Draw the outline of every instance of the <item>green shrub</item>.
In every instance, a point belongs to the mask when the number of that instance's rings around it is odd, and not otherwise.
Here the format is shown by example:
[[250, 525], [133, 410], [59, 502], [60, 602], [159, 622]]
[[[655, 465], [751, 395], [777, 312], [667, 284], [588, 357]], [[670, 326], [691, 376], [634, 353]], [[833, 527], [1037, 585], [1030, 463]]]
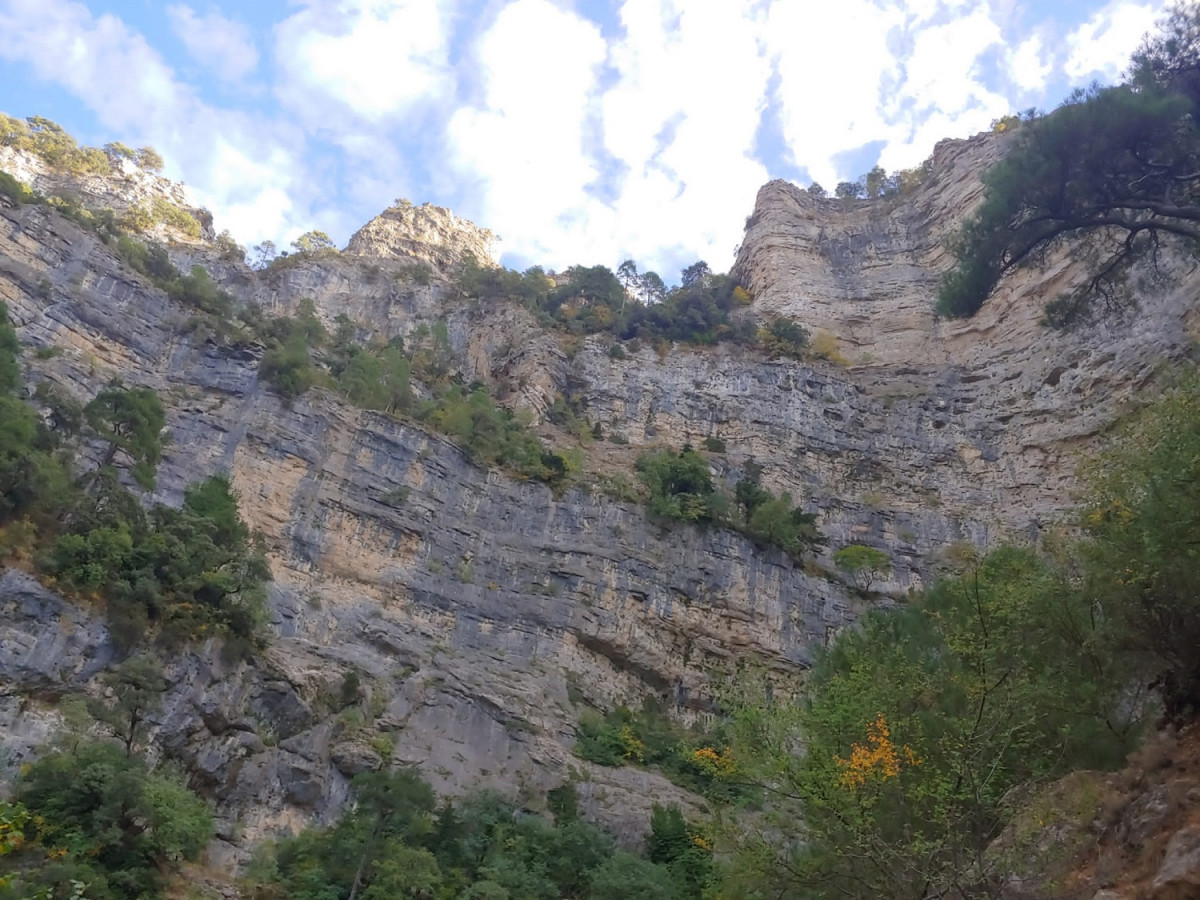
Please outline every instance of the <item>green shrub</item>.
[[202, 228], [200, 222], [188, 211], [162, 197], [155, 196], [152, 201], [151, 213], [156, 222], [162, 223], [194, 239], [200, 239]]
[[309, 352], [307, 344], [302, 335], [297, 334], [290, 337], [282, 344], [268, 351], [264, 354], [259, 367], [259, 374], [288, 405], [302, 395], [318, 381], [318, 370]]
[[1082, 547], [1088, 596], [1095, 598], [1111, 622], [1110, 654], [1129, 660], [1145, 681], [1157, 685], [1169, 718], [1182, 721], [1200, 711], [1200, 599], [1194, 587], [1200, 582], [1200, 381], [1192, 371], [1182, 385], [1166, 393], [1114, 434], [1104, 452], [1085, 472], [1090, 489], [1081, 518], [1089, 538]]
[[854, 544], [841, 548], [834, 553], [833, 558], [836, 567], [848, 576], [859, 590], [869, 591], [872, 583], [888, 574], [891, 569], [890, 559], [886, 553], [878, 549], [862, 545]]
[[193, 267], [189, 274], [180, 276], [169, 283], [167, 292], [171, 299], [200, 310], [205, 313], [224, 319], [232, 316], [234, 307], [233, 298], [212, 280], [206, 269], [198, 265]]
[[34, 763], [17, 784], [17, 801], [29, 812], [21, 827], [24, 839], [18, 850], [0, 857], [0, 893], [10, 897], [75, 896], [73, 884], [86, 884], [86, 896], [98, 900], [161, 896], [168, 875], [183, 862], [197, 857], [212, 835], [212, 819], [206, 804], [186, 788], [182, 781], [160, 772], [150, 772], [143, 762], [111, 744], [81, 743], [70, 752], [53, 752]]
[[155, 243], [146, 244], [121, 234], [116, 241], [116, 253], [121, 260], [136, 271], [152, 279], [161, 287], [168, 285], [180, 278], [181, 273], [170, 261], [165, 248]]
[[652, 514], [687, 522], [704, 522], [713, 520], [713, 499], [715, 492], [708, 462], [691, 448], [686, 446], [677, 454], [667, 451], [643, 454], [636, 462], [637, 474], [650, 492], [648, 508]]
[[725, 803], [756, 798], [759, 794], [756, 787], [742, 783], [736, 762], [730, 754], [727, 727], [723, 722], [707, 729], [686, 729], [672, 721], [657, 701], [647, 698], [639, 712], [634, 714], [626, 707], [618, 707], [604, 715], [589, 711], [579, 718], [574, 751], [576, 756], [599, 765], [614, 767], [633, 764], [655, 767], [674, 783], [716, 802]]
[[223, 476], [214, 476], [187, 489], [182, 509], [155, 505], [146, 516], [115, 482], [101, 483], [75, 518], [76, 527], [56, 540], [43, 559], [43, 567], [64, 585], [85, 595], [104, 597], [115, 641], [125, 649], [145, 641], [157, 631], [172, 640], [194, 640], [210, 635], [256, 640], [265, 618], [265, 584], [270, 575], [262, 549], [239, 517], [236, 496]]
[[776, 317], [766, 329], [761, 329], [758, 334], [759, 341], [771, 355], [783, 355], [799, 359], [803, 357], [808, 348], [809, 332], [797, 323], [781, 317]]
[[[447, 897], [482, 900], [619, 897], [678, 898], [697, 896], [711, 863], [701, 830], [684, 823], [687, 848], [676, 839], [675, 819], [660, 817], [651, 834], [661, 835], [659, 864], [616, 852], [612, 836], [570, 814], [557, 815], [554, 822], [516, 806], [492, 792], [475, 792], [455, 802], [437, 803], [429, 787], [408, 771], [372, 773], [355, 778], [356, 804], [328, 829], [312, 829], [279, 842], [251, 866], [258, 896], [285, 896], [294, 900], [314, 900], [348, 896], [356, 889], [364, 900]], [[557, 811], [565, 812], [572, 804], [550, 801]]]
[[39, 199], [29, 186], [19, 181], [9, 173], [0, 171], [0, 196], [4, 196], [19, 204], [37, 203]]
[[[1121, 764], [1137, 736], [1139, 704], [1130, 702], [1130, 667], [1105, 652], [1106, 615], [1094, 591], [1028, 551], [1005, 548], [971, 564], [962, 575], [942, 581], [907, 606], [870, 612], [856, 629], [846, 630], [818, 660], [798, 703], [751, 704], [739, 711], [735, 754], [747, 779], [769, 786], [775, 799], [768, 826], [782, 829], [778, 857], [754, 855], [761, 888], [775, 894], [923, 897], [966, 878], [989, 890], [993, 873], [977, 864], [1006, 823], [1005, 797], [1018, 785], [1057, 777], [1076, 768], [1110, 768]], [[804, 821], [804, 846], [794, 843], [798, 821]]]

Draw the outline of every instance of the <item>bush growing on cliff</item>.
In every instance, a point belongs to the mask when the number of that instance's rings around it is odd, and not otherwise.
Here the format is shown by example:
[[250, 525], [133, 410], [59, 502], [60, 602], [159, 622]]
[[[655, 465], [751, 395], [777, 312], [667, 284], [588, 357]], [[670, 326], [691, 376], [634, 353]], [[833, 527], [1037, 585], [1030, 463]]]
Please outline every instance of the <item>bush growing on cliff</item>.
[[639, 477], [649, 491], [648, 511], [655, 515], [687, 522], [713, 522], [718, 516], [716, 494], [708, 461], [689, 446], [676, 453], [666, 451], [644, 454], [638, 458], [636, 466]]
[[83, 415], [94, 436], [109, 445], [101, 467], [111, 466], [119, 451], [132, 462], [130, 471], [136, 481], [146, 489], [154, 489], [155, 471], [161, 458], [163, 447], [162, 432], [165, 426], [165, 412], [158, 396], [153, 390], [145, 388], [128, 388], [118, 383], [104, 389], [83, 408]]
[[841, 548], [834, 553], [833, 557], [836, 567], [850, 578], [855, 587], [864, 592], [869, 591], [872, 584], [890, 572], [891, 564], [888, 555], [879, 549], [857, 544], [853, 544]]
[[18, 180], [7, 172], [0, 171], [0, 196], [7, 197], [17, 204], [25, 204], [37, 202], [39, 199], [29, 186]]
[[123, 229], [134, 232], [145, 232], [159, 224], [163, 224], [195, 239], [201, 238], [202, 226], [191, 212], [161, 197], [155, 196], [151, 201], [149, 206], [132, 207], [122, 216], [119, 223]]
[[661, 277], [655, 272], [639, 273], [630, 259], [621, 265], [621, 278], [605, 266], [572, 266], [557, 280], [547, 277], [541, 268], [532, 268], [523, 273], [492, 267], [481, 267], [472, 259], [465, 260], [458, 274], [459, 289], [466, 295], [486, 301], [508, 299], [520, 302], [536, 313], [545, 325], [553, 324], [575, 334], [608, 333], [621, 340], [672, 341], [695, 344], [713, 344], [724, 339], [751, 345], [755, 340], [755, 326], [748, 318], [736, 323], [730, 314], [744, 305], [748, 295], [728, 276], [711, 273], [703, 262], [686, 269], [681, 286], [668, 290]]
[[1193, 372], [1187, 381], [1151, 405], [1119, 432], [1087, 472], [1091, 488], [1081, 521], [1090, 539], [1083, 546], [1089, 593], [1101, 599], [1106, 616], [1112, 621], [1112, 652], [1129, 657], [1148, 682], [1156, 684], [1170, 718], [1181, 721], [1200, 713], [1200, 599], [1194, 587], [1200, 583], [1200, 383]]
[[236, 496], [224, 476], [214, 476], [187, 489], [181, 509], [156, 505], [147, 514], [112, 481], [101, 481], [93, 494], [80, 500], [67, 531], [58, 537], [42, 558], [42, 566], [67, 589], [104, 599], [114, 640], [124, 650], [138, 645], [157, 634], [171, 641], [185, 641], [211, 635], [229, 637], [240, 643], [254, 642], [265, 617], [265, 585], [271, 576], [260, 544], [239, 517]]
[[310, 354], [307, 342], [301, 334], [289, 335], [284, 342], [269, 350], [263, 355], [259, 368], [259, 374], [289, 406], [318, 382], [319, 371]]
[[58, 441], [53, 431], [30, 406], [18, 397], [23, 387], [19, 358], [20, 346], [16, 332], [9, 320], [7, 306], [0, 300], [0, 420], [4, 425], [0, 430], [0, 558], [23, 551], [39, 529], [57, 520], [72, 491], [70, 474], [62, 457], [57, 453]]
[[678, 453], [664, 451], [642, 454], [636, 464], [639, 477], [649, 492], [647, 508], [652, 515], [691, 523], [708, 524], [735, 529], [763, 544], [778, 547], [796, 559], [824, 545], [825, 541], [816, 524], [816, 516], [795, 505], [789, 493], [776, 496], [761, 487], [762, 468], [750, 459], [732, 498], [717, 489], [712, 480], [710, 467], [706, 459], [688, 445]]
[[651, 824], [652, 861], [615, 852], [615, 842], [607, 833], [568, 814], [552, 821], [517, 807], [495, 794], [480, 791], [455, 802], [438, 802], [429, 787], [412, 771], [361, 774], [353, 781], [358, 803], [329, 828], [308, 830], [261, 852], [251, 871], [257, 900], [282, 897], [303, 900], [356, 896], [368, 900], [443, 897], [548, 900], [564, 897], [615, 898], [614, 891], [630, 889], [620, 897], [697, 898], [710, 879], [711, 857], [701, 830], [685, 822], [677, 811], [657, 810]]
[[792, 320], [777, 317], [765, 328], [760, 328], [758, 332], [758, 342], [773, 356], [782, 355], [801, 359], [807, 349], [810, 335], [807, 329]]
[[648, 697], [636, 714], [623, 705], [604, 714], [585, 712], [579, 719], [574, 753], [581, 758], [603, 766], [643, 765], [656, 768], [674, 783], [718, 803], [753, 800], [758, 797], [758, 789], [743, 782], [729, 750], [730, 735], [725, 722], [708, 727], [685, 728], [672, 721], [658, 701]]
[[207, 270], [200, 266], [193, 266], [189, 274], [176, 277], [168, 283], [167, 291], [172, 300], [194, 308], [206, 314], [224, 319], [232, 317], [234, 310], [233, 298], [213, 281]]
[[81, 743], [69, 752], [51, 752], [32, 765], [16, 785], [16, 806], [0, 801], [0, 820], [4, 819], [4, 809], [25, 811], [20, 820], [20, 834], [14, 851], [0, 855], [0, 898], [59, 897], [85, 896], [99, 900], [162, 896], [167, 877], [184, 861], [196, 859], [212, 835], [212, 817], [206, 805], [177, 778], [149, 770], [144, 762], [109, 743]]

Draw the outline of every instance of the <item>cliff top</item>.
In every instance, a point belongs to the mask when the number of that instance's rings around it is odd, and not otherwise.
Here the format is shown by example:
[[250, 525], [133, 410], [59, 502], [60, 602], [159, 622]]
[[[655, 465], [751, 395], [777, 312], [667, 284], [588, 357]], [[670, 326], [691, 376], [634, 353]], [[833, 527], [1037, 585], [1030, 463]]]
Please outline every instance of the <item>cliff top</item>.
[[425, 263], [438, 270], [444, 270], [456, 264], [468, 254], [473, 255], [480, 264], [496, 265], [491, 248], [495, 238], [491, 231], [453, 214], [449, 209], [427, 203], [418, 206], [402, 199], [360, 228], [351, 238], [344, 252], [354, 255]]

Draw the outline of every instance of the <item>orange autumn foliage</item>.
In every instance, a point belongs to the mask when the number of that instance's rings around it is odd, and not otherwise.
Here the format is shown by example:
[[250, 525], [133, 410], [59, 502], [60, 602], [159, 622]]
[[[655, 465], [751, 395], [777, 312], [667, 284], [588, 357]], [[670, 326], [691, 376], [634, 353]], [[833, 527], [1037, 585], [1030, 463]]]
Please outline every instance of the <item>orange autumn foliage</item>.
[[910, 747], [905, 746], [898, 748], [891, 739], [890, 730], [884, 717], [881, 713], [867, 728], [867, 745], [852, 743], [850, 759], [835, 756], [835, 761], [841, 770], [838, 783], [843, 787], [852, 790], [863, 786], [870, 781], [881, 782], [898, 776], [901, 769], [901, 756], [907, 765], [916, 766], [920, 761]]

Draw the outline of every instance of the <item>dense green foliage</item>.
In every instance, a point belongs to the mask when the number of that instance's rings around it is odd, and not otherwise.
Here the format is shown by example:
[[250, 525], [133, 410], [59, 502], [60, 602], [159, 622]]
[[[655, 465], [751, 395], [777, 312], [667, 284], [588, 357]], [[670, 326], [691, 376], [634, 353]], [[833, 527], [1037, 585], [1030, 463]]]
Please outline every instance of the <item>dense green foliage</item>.
[[22, 120], [0, 114], [0, 145], [34, 153], [55, 170], [73, 174], [112, 174], [112, 163], [123, 158], [130, 159], [141, 168], [153, 172], [161, 171], [163, 164], [161, 156], [149, 146], [135, 151], [119, 143], [107, 144], [105, 148], [83, 147], [57, 123], [43, 117], [35, 116]]
[[688, 445], [677, 453], [666, 451], [644, 454], [638, 458], [636, 465], [639, 477], [649, 491], [648, 510], [655, 515], [687, 522], [714, 522], [723, 516], [722, 497], [715, 489], [708, 461]]
[[350, 897], [379, 900], [452, 898], [554, 900], [561, 897], [604, 898], [652, 897], [673, 900], [696, 897], [711, 879], [711, 857], [700, 832], [685, 822], [677, 810], [654, 810], [650, 860], [615, 852], [614, 840], [600, 829], [578, 820], [567, 803], [555, 821], [519, 809], [497, 795], [485, 792], [439, 804], [429, 786], [411, 771], [365, 773], [355, 778], [356, 805], [330, 828], [307, 831], [262, 853], [253, 867], [254, 900], [343, 900]]
[[[867, 199], [888, 199], [908, 195], [925, 180], [931, 170], [932, 160], [928, 159], [918, 167], [895, 171], [890, 174], [880, 166], [876, 166], [852, 182], [848, 181], [840, 182], [835, 187], [835, 197], [844, 200]], [[827, 194], [820, 185], [813, 183], [808, 190], [813, 196], [823, 197]]]
[[0, 852], [0, 899], [85, 897], [91, 900], [125, 900], [132, 897], [160, 897], [167, 876], [183, 861], [196, 858], [212, 835], [212, 820], [206, 805], [177, 778], [160, 771], [150, 772], [143, 761], [108, 743], [81, 743], [69, 752], [51, 752], [30, 767], [18, 783], [14, 805], [0, 801], [0, 824], [7, 820], [18, 823], [8, 840], [14, 845], [9, 853]]
[[920, 898], [933, 895], [988, 896], [1006, 861], [985, 851], [1012, 815], [1003, 798], [1016, 786], [1083, 768], [1113, 768], [1123, 761], [1144, 722], [1161, 708], [1172, 721], [1189, 721], [1200, 711], [1200, 671], [1195, 650], [1200, 637], [1200, 610], [1194, 588], [1200, 581], [1200, 391], [1193, 380], [1168, 393], [1115, 437], [1089, 470], [1090, 495], [1082, 512], [1083, 538], [1057, 544], [1053, 556], [1004, 548], [979, 561], [964, 556], [961, 574], [945, 579], [908, 606], [867, 614], [859, 627], [842, 635], [819, 660], [801, 703], [746, 703], [739, 715], [735, 761], [775, 798], [770, 814], [789, 842], [781, 844], [769, 826], [742, 858], [758, 885], [825, 896]]
[[890, 560], [887, 554], [879, 549], [857, 544], [853, 544], [839, 549], [833, 555], [835, 566], [848, 577], [856, 588], [864, 592], [869, 591], [872, 584], [891, 570]]
[[702, 261], [684, 270], [681, 284], [669, 290], [656, 272], [639, 273], [631, 260], [622, 264], [618, 276], [605, 266], [568, 268], [560, 284], [536, 267], [521, 273], [505, 269], [481, 266], [468, 258], [458, 275], [458, 285], [464, 294], [485, 301], [509, 299], [523, 303], [546, 322], [578, 334], [608, 333], [618, 340], [638, 340], [651, 343], [676, 342], [706, 345], [725, 340], [754, 345], [758, 329], [750, 317], [733, 318], [733, 313], [750, 303], [749, 295], [728, 276], [712, 273]]
[[1086, 314], [1096, 296], [1115, 303], [1132, 263], [1153, 253], [1166, 235], [1192, 242], [1200, 237], [1200, 129], [1196, 117], [1195, 72], [1200, 66], [1200, 44], [1193, 39], [1200, 24], [1200, 7], [1178, 7], [1162, 36], [1149, 41], [1136, 56], [1129, 83], [1077, 92], [1049, 116], [1031, 117], [1022, 124], [1007, 155], [984, 175], [985, 201], [950, 244], [957, 263], [943, 280], [936, 310], [946, 316], [973, 316], [1005, 274], [1066, 240], [1088, 235], [1089, 279], [1079, 290], [1055, 300], [1047, 310], [1047, 323], [1062, 327]]
[[1139, 415], [1115, 435], [1107, 452], [1088, 470], [1092, 490], [1082, 523], [1090, 538], [1083, 546], [1084, 568], [1091, 596], [1103, 597], [1111, 625], [1112, 652], [1133, 658], [1136, 668], [1158, 685], [1170, 718], [1182, 719], [1200, 710], [1200, 595], [1195, 587], [1200, 583], [1200, 385], [1193, 374], [1187, 382]]
[[735, 767], [729, 753], [730, 736], [724, 723], [706, 729], [699, 726], [688, 729], [671, 720], [656, 701], [648, 699], [637, 714], [625, 707], [619, 707], [602, 716], [591, 711], [580, 717], [575, 753], [579, 757], [603, 766], [643, 765], [657, 768], [673, 782], [719, 803], [750, 799], [758, 795], [754, 787], [738, 781]]
[[789, 493], [775, 496], [761, 486], [762, 468], [750, 459], [731, 496], [714, 486], [708, 461], [690, 446], [686, 446], [679, 452], [664, 451], [642, 454], [636, 464], [638, 476], [649, 492], [647, 508], [652, 515], [692, 523], [714, 525], [738, 530], [760, 543], [778, 547], [797, 559], [826, 543], [816, 526], [816, 516], [795, 505]]
[[217, 475], [188, 488], [182, 508], [155, 505], [146, 513], [113, 479], [101, 479], [94, 492], [82, 499], [64, 530], [40, 559], [41, 566], [64, 586], [83, 595], [103, 598], [114, 640], [126, 649], [145, 640], [153, 625], [168, 640], [183, 640], [215, 634], [253, 642], [265, 615], [265, 584], [270, 574], [262, 551], [237, 513], [237, 499], [225, 477]]
[[[175, 641], [221, 634], [243, 647], [255, 640], [263, 615], [268, 570], [262, 550], [239, 516], [236, 497], [226, 477], [218, 475], [188, 488], [181, 509], [156, 504], [148, 510], [121, 481], [113, 463], [124, 462], [131, 476], [145, 486], [152, 485], [162, 451], [163, 407], [151, 390], [110, 385], [81, 409], [46, 389], [39, 398], [49, 411], [49, 425], [27, 404], [13, 395], [20, 385], [15, 334], [0, 303], [0, 389], [0, 412], [6, 427], [0, 430], [0, 558], [31, 556], [39, 569], [68, 591], [104, 602], [114, 640], [124, 649], [159, 635]], [[99, 467], [76, 475], [70, 461], [80, 436], [107, 445]]]
[[156, 470], [162, 454], [162, 432], [165, 426], [165, 412], [155, 391], [143, 388], [128, 389], [117, 383], [103, 390], [84, 407], [83, 414], [94, 435], [109, 445], [102, 467], [111, 466], [118, 452], [122, 452], [131, 462], [131, 473], [140, 486], [153, 490]]
[[25, 204], [38, 202], [39, 198], [30, 187], [6, 172], [0, 171], [0, 195], [9, 199], [18, 204]]
[[[801, 706], [749, 709], [740, 720], [745, 765], [784, 799], [772, 811], [782, 819], [803, 819], [805, 845], [783, 849], [788, 864], [757, 873], [812, 890], [814, 896], [919, 898], [952, 890], [975, 897], [990, 878], [983, 854], [1006, 820], [1001, 798], [1016, 785], [1083, 767], [1110, 767], [1122, 761], [1134, 737], [1120, 666], [1106, 664], [1095, 650], [1098, 638], [1091, 601], [1030, 553], [1008, 549], [991, 555], [960, 577], [944, 581], [915, 604], [898, 610], [868, 614], [858, 629], [841, 637], [813, 671], [808, 702]], [[790, 749], [801, 734], [806, 752], [797, 756]]]

